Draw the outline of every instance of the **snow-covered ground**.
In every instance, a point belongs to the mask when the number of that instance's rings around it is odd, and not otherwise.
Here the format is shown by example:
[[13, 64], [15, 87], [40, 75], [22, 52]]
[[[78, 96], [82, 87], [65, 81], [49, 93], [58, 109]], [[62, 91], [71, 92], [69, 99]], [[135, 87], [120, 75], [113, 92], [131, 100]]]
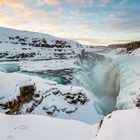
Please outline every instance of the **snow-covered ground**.
[[0, 139], [3, 140], [8, 140], [6, 139], [15, 140], [40, 140], [38, 139], [44, 140], [48, 139], [49, 140], [89, 140], [96, 135], [97, 128], [96, 127], [96, 126], [89, 125], [81, 122], [76, 121], [66, 120], [54, 119], [49, 117], [32, 115], [26, 116], [9, 116], [2, 114], [0, 114]]
[[33, 115], [23, 116], [24, 115], [16, 116], [10, 116], [2, 114], [0, 114], [0, 139], [3, 140], [8, 140], [6, 139], [15, 140], [40, 140], [38, 139], [45, 140], [47, 139], [52, 140], [139, 140], [139, 138], [140, 122], [139, 124], [140, 113], [139, 109], [128, 109], [130, 110], [116, 111], [106, 116], [100, 124], [94, 125], [89, 125], [81, 122], [69, 120], [64, 120], [51, 118], [49, 117]]
[[[21, 140], [32, 139], [36, 140], [40, 139], [59, 140], [133, 140], [139, 140], [139, 131], [140, 127], [139, 122], [140, 112], [138, 108], [140, 108], [140, 53], [139, 48], [130, 51], [126, 48], [120, 47], [93, 47], [85, 46], [73, 41], [58, 38], [48, 35], [38, 33], [14, 30], [0, 27], [0, 125], [0, 140]], [[13, 116], [4, 115], [7, 114], [17, 114]], [[107, 113], [114, 111], [113, 113], [109, 114]], [[107, 114], [108, 114], [104, 119], [102, 118]]]

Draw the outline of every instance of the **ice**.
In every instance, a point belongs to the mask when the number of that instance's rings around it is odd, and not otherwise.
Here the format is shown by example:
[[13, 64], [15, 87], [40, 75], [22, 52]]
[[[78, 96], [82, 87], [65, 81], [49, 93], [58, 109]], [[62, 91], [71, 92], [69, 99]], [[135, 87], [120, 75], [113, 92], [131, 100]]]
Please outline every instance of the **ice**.
[[[50, 140], [109, 140], [139, 140], [139, 134], [140, 124], [139, 126], [140, 111], [135, 107], [140, 107], [140, 49], [133, 50], [132, 52], [128, 52], [125, 48], [121, 48], [117, 47], [113, 48], [109, 47], [107, 48], [103, 47], [95, 48], [81, 45], [74, 41], [59, 38], [48, 35], [38, 33], [14, 30], [0, 27], [0, 107], [0, 119], [0, 140], [12, 139], [15, 140], [37, 139], [45, 140], [46, 138]], [[32, 99], [28, 102], [22, 104], [19, 110], [21, 115], [8, 116], [3, 114], [7, 111], [4, 107], [5, 104], [19, 99], [20, 93], [20, 87], [28, 86], [31, 85], [35, 87], [35, 92]], [[49, 48], [48, 46], [44, 47], [32, 46], [34, 39], [46, 40], [49, 45], [53, 45]], [[60, 48], [55, 46], [56, 40], [64, 41], [69, 47]], [[25, 45], [17, 39], [20, 37], [26, 38]], [[108, 114], [101, 122], [99, 121], [107, 114]], [[50, 75], [46, 72], [51, 71]]]
[[0, 71], [4, 72], [9, 73], [20, 71], [20, 66], [17, 64], [2, 64], [1, 62], [0, 67]]
[[55, 60], [41, 61], [37, 62], [39, 61], [25, 61], [24, 63], [24, 61], [20, 63], [20, 67], [21, 71], [29, 71], [33, 72], [38, 71], [55, 70], [69, 69], [76, 68], [78, 69], [79, 67], [74, 63], [76, 62], [75, 59], [64, 59], [66, 60], [62, 59], [57, 59], [59, 60]]
[[[40, 95], [40, 96], [39, 100], [35, 99], [37, 101], [39, 101], [42, 97], [43, 99], [30, 114], [34, 114], [43, 115], [47, 116], [46, 110], [42, 109], [45, 108], [50, 109], [54, 107], [57, 108], [54, 113], [52, 117], [67, 119], [79, 120], [87, 123], [92, 124], [96, 123], [100, 120], [101, 120], [103, 116], [98, 114], [98, 113], [95, 106], [94, 105], [94, 98], [92, 98], [88, 92], [83, 88], [78, 86], [64, 85], [58, 84], [55, 82], [50, 81], [40, 78], [36, 76], [27, 76], [26, 74], [16, 73], [6, 73], [0, 72], [0, 76], [3, 80], [0, 80], [0, 88], [1, 86], [0, 95], [0, 104], [4, 104], [17, 98], [20, 94], [19, 88], [23, 86], [31, 85], [35, 85], [36, 91], [36, 93]], [[82, 94], [88, 99], [85, 99], [86, 103], [82, 105], [83, 104], [77, 103], [73, 104], [69, 103], [67, 99], [66, 100], [64, 94], [70, 94], [75, 95], [79, 93]], [[23, 114], [29, 114], [27, 111], [28, 108], [31, 108], [32, 104], [34, 104], [34, 99], [28, 103], [24, 104], [21, 110], [22, 115]], [[66, 113], [72, 111], [74, 113]], [[53, 94], [54, 92], [55, 92], [59, 94]]]
[[136, 105], [136, 103], [139, 98], [140, 94], [140, 57], [138, 56], [136, 57], [131, 57], [123, 58], [125, 62], [124, 61], [121, 65], [120, 63], [120, 91], [118, 95], [117, 100], [116, 107], [119, 109], [125, 109], [133, 107], [137, 106]]
[[[140, 57], [138, 56], [120, 56], [112, 60], [105, 55], [105, 59], [103, 61], [98, 59], [98, 60], [92, 62], [92, 57], [94, 58], [96, 56], [93, 52], [93, 56], [92, 56], [86, 60], [78, 64], [81, 66], [81, 70], [76, 73], [75, 77], [72, 81], [73, 85], [77, 85], [82, 86], [89, 90], [96, 100], [96, 106], [97, 104], [99, 108], [100, 106], [99, 112], [105, 114], [114, 110], [119, 109], [124, 109], [131, 108], [136, 106], [136, 102], [139, 100], [140, 92], [140, 62]], [[103, 56], [98, 56], [101, 57]]]
[[[81, 70], [76, 73], [74, 79], [72, 80], [72, 84], [74, 85], [78, 85], [84, 87], [88, 90], [89, 90], [89, 93], [92, 94], [95, 99], [95, 106], [96, 106], [99, 113], [101, 114], [105, 114], [113, 110], [115, 110], [116, 96], [117, 88], [116, 90], [114, 89], [118, 87], [112, 87], [112, 82], [110, 79], [109, 71], [108, 71], [110, 64], [112, 60], [109, 58], [105, 57], [102, 55], [98, 55], [94, 53], [92, 53], [89, 58], [89, 55], [88, 58], [83, 60], [83, 58], [79, 64], [81, 66]], [[113, 78], [112, 80], [114, 80]]]
[[111, 96], [115, 97], [116, 103], [116, 108], [119, 109], [126, 109], [131, 108], [136, 106], [136, 103], [140, 95], [140, 57], [138, 56], [122, 56], [113, 61], [112, 62], [108, 67], [108, 69], [106, 72], [106, 80], [105, 86], [107, 87], [108, 91], [105, 92], [105, 95], [109, 93], [110, 98]]

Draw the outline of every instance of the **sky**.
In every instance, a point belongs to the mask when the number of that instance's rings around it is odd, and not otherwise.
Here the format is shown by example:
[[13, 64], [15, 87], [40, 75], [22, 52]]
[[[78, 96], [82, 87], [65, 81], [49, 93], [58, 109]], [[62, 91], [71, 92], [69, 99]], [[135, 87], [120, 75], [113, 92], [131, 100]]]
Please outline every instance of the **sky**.
[[133, 41], [140, 40], [140, 0], [0, 0], [0, 26], [23, 30], [25, 30], [45, 33], [62, 38], [72, 39], [78, 41], [83, 44], [92, 45], [105, 45], [121, 43], [129, 42]]

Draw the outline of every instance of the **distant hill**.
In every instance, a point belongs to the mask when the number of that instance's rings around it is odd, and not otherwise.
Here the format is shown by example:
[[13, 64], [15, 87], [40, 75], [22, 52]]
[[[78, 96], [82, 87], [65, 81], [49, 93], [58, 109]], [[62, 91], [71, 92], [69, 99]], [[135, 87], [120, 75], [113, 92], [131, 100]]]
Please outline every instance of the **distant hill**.
[[132, 51], [136, 49], [140, 48], [140, 41], [136, 41], [132, 42], [123, 44], [116, 44], [110, 45], [107, 47], [118, 48], [126, 48], [128, 52], [129, 51]]

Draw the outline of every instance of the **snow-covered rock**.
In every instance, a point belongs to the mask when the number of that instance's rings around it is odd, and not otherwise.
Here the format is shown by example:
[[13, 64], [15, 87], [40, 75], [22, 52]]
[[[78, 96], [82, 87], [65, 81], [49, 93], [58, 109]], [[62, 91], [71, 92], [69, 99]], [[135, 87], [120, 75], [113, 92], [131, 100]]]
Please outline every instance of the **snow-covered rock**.
[[5, 28], [0, 27], [0, 60], [12, 60], [31, 59], [45, 59], [68, 58], [72, 58], [79, 54], [83, 48], [80, 44], [74, 41], [63, 39], [62, 39], [45, 34], [38, 33], [32, 32], [15, 30], [11, 29]]
[[[75, 86], [67, 85], [61, 85], [54, 82], [48, 81], [38, 77], [34, 76], [28, 76], [24, 74], [16, 73], [6, 73], [0, 72], [0, 77], [4, 80], [0, 81], [0, 88], [1, 86], [0, 95], [0, 104], [3, 110], [1, 111], [6, 113], [15, 114], [33, 114], [44, 115], [59, 118], [69, 119], [73, 119], [83, 121], [89, 123], [96, 123], [103, 117], [97, 113], [96, 109], [93, 104], [94, 102], [94, 98], [89, 95], [87, 91], [84, 88]], [[34, 94], [30, 101], [26, 102], [24, 100], [22, 104], [17, 104], [19, 99], [21, 98], [20, 95], [21, 93], [19, 88], [30, 85], [28, 86], [33, 85], [36, 89]], [[18, 108], [15, 109], [16, 103]], [[9, 106], [10, 103], [10, 108]]]
[[140, 115], [140, 110], [136, 108], [135, 109], [123, 110], [115, 111], [112, 113], [106, 116], [101, 123], [96, 137], [95, 140], [139, 140], [140, 134], [139, 135], [140, 125], [139, 121]]
[[112, 55], [140, 55], [140, 50], [139, 52], [140, 46], [140, 41], [134, 41], [136, 42], [132, 42], [123, 44], [119, 44], [109, 45], [109, 46], [105, 48], [104, 53], [111, 56]]

